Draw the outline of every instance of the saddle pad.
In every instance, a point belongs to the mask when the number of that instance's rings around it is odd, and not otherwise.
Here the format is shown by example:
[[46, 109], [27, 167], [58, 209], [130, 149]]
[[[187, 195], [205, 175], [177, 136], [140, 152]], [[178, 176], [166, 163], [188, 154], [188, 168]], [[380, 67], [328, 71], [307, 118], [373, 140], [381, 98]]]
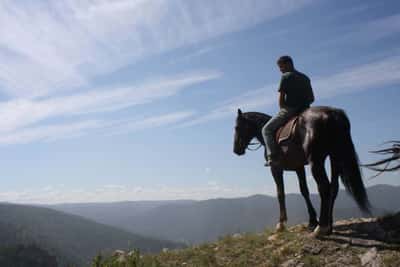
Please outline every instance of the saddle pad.
[[290, 139], [292, 133], [294, 128], [296, 125], [298, 118], [298, 116], [295, 116], [286, 123], [285, 125], [278, 129], [278, 130], [276, 134], [276, 140], [278, 144], [289, 139]]

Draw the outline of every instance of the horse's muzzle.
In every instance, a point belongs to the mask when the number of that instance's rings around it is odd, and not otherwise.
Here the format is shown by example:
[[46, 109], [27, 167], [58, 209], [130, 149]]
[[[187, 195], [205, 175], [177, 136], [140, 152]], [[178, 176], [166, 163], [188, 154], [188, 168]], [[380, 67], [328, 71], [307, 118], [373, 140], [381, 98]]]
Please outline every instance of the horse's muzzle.
[[235, 148], [233, 152], [237, 155], [240, 156], [245, 154], [245, 150], [244, 149], [242, 150], [236, 149]]

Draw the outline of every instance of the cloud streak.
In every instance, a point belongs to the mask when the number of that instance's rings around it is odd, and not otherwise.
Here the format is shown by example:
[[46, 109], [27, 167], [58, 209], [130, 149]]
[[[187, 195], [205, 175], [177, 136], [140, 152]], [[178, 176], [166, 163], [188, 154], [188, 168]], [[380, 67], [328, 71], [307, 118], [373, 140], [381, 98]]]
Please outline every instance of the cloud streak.
[[[151, 82], [139, 81], [135, 84], [113, 88], [98, 86], [94, 79], [103, 75], [108, 75], [123, 67], [141, 60], [150, 55], [155, 55], [174, 49], [208, 40], [227, 33], [238, 31], [292, 12], [308, 4], [312, 0], [282, 0], [276, 1], [254, 0], [245, 1], [237, 0], [206, 0], [202, 1], [162, 0], [147, 1], [139, 0], [102, 0], [84, 1], [74, 0], [44, 1], [37, 3], [22, 3], [10, 0], [0, 2], [0, 76], [0, 93], [7, 101], [0, 102], [0, 144], [28, 143], [37, 140], [54, 140], [68, 136], [80, 136], [94, 129], [118, 125], [122, 118], [112, 122], [96, 119], [95, 114], [115, 112], [125, 108], [151, 103], [175, 95], [192, 86], [221, 77], [221, 73], [214, 71], [195, 72], [169, 77], [153, 78]], [[162, 121], [182, 121], [194, 115], [192, 111], [182, 111], [153, 117], [149, 116], [141, 121], [129, 122], [114, 132], [134, 131], [145, 128], [150, 124], [158, 124]], [[206, 53], [210, 50], [201, 49], [198, 54]], [[49, 120], [56, 120], [57, 124], [48, 124]]]
[[47, 119], [63, 117], [71, 117], [84, 114], [90, 114], [102, 112], [113, 112], [125, 108], [153, 102], [168, 97], [175, 95], [186, 89], [194, 85], [220, 78], [221, 73], [213, 71], [204, 71], [202, 72], [193, 73], [158, 79], [152, 82], [146, 82], [142, 84], [135, 85], [117, 88], [105, 88], [68, 96], [50, 98], [42, 100], [22, 99], [18, 99], [0, 103], [0, 133], [12, 132], [37, 123]]
[[62, 139], [66, 139], [80, 136], [85, 135], [87, 131], [100, 128], [105, 126], [105, 123], [100, 121], [90, 120], [92, 121], [83, 121], [79, 122], [69, 123], [54, 125], [50, 125], [35, 127], [30, 128], [21, 130], [13, 133], [0, 134], [0, 145], [20, 144], [24, 144], [36, 141], [52, 141]]
[[[168, 77], [162, 77], [150, 82], [116, 88], [106, 88], [94, 89], [90, 91], [61, 97], [53, 97], [39, 100], [31, 99], [16, 99], [0, 103], [0, 145], [23, 144], [39, 141], [52, 141], [83, 136], [97, 130], [102, 130], [103, 134], [122, 134], [152, 128], [170, 125], [187, 119], [193, 115], [194, 111], [183, 111], [137, 118], [135, 120], [120, 118], [112, 120], [95, 119], [101, 114], [108, 113], [114, 113], [122, 109], [129, 108], [139, 105], [147, 104], [176, 95], [196, 85], [220, 78], [222, 74], [216, 71], [199, 71]], [[60, 119], [67, 120], [67, 122], [49, 124], [46, 120]]]
[[26, 97], [48, 96], [58, 92], [71, 90], [91, 84], [93, 77], [110, 72], [144, 57], [213, 38], [231, 32], [250, 27], [257, 23], [281, 16], [305, 6], [311, 0], [284, 0], [276, 1], [254, 0], [243, 1], [239, 0], [213, 0], [195, 1], [173, 0], [134, 1], [128, 0], [106, 1], [102, 0], [86, 1], [73, 0], [45, 1], [38, 3], [23, 3], [5, 0], [0, 3], [0, 84], [1, 91], [9, 96]]
[[157, 116], [153, 116], [135, 120], [128, 120], [119, 122], [112, 125], [112, 130], [106, 134], [109, 135], [113, 135], [124, 134], [130, 132], [134, 132], [146, 129], [152, 129], [177, 123], [186, 120], [191, 117], [196, 113], [192, 111], [180, 111], [182, 112], [177, 112], [165, 114]]
[[[382, 87], [400, 83], [400, 57], [396, 56], [383, 59], [358, 66], [354, 66], [343, 71], [329, 76], [314, 78], [312, 83], [317, 99], [321, 99], [333, 97], [371, 89], [381, 89]], [[247, 92], [230, 99], [220, 104], [205, 115], [197, 117], [190, 121], [182, 124], [178, 127], [186, 127], [208, 122], [209, 121], [235, 116], [238, 108], [249, 111], [250, 110], [265, 109], [277, 103], [276, 94], [277, 85], [267, 85], [262, 88]]]
[[381, 89], [382, 87], [392, 85], [400, 82], [400, 56], [395, 56], [368, 63], [363, 65], [351, 67], [340, 73], [335, 74], [331, 76], [317, 78], [313, 84], [313, 85], [318, 91], [318, 97], [323, 98], [333, 97], [337, 95], [342, 95], [370, 89]]
[[64, 139], [69, 139], [84, 136], [99, 130], [104, 134], [108, 136], [113, 135], [125, 134], [148, 129], [153, 129], [161, 127], [173, 125], [183, 121], [193, 116], [194, 112], [190, 111], [181, 111], [158, 115], [150, 116], [143, 118], [119, 120], [83, 120], [70, 123], [61, 123], [41, 126], [31, 127], [8, 133], [0, 133], [0, 145], [7, 145], [24, 144], [33, 142], [48, 141], [54, 141]]
[[[400, 28], [396, 26], [400, 24], [400, 14], [393, 15], [375, 19], [365, 23], [361, 26], [357, 25], [351, 28], [349, 32], [344, 32], [342, 36], [334, 41], [336, 43], [345, 41], [358, 42], [363, 42], [367, 43], [379, 40], [400, 33]], [[327, 42], [328, 45], [331, 42]]]
[[274, 94], [276, 91], [275, 85], [267, 85], [267, 86], [245, 93], [227, 100], [219, 104], [217, 108], [213, 109], [205, 115], [197, 117], [189, 121], [183, 123], [176, 127], [179, 127], [177, 128], [193, 126], [199, 124], [205, 123], [209, 121], [216, 120], [224, 118], [235, 115], [239, 107], [244, 110], [255, 110], [259, 108], [266, 107], [276, 103], [276, 98]]

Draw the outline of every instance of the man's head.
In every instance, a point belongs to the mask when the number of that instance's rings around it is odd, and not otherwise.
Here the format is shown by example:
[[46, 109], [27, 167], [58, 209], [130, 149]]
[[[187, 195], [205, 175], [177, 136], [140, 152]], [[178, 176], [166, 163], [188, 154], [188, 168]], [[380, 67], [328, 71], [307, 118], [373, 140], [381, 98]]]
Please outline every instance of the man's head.
[[293, 61], [291, 57], [287, 55], [283, 55], [285, 56], [281, 56], [277, 61], [277, 64], [281, 72], [284, 73], [289, 72], [294, 70], [294, 68]]

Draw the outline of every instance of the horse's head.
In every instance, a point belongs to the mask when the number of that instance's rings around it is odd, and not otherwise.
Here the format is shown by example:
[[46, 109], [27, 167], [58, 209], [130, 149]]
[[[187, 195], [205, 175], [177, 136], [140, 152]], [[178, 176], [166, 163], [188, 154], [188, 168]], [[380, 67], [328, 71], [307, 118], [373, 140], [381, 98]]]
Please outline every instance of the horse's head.
[[256, 135], [257, 129], [256, 125], [251, 121], [245, 117], [240, 109], [238, 109], [238, 114], [236, 120], [234, 139], [234, 145], [233, 149], [234, 153], [240, 156], [241, 155], [245, 154], [246, 149], [251, 141]]

